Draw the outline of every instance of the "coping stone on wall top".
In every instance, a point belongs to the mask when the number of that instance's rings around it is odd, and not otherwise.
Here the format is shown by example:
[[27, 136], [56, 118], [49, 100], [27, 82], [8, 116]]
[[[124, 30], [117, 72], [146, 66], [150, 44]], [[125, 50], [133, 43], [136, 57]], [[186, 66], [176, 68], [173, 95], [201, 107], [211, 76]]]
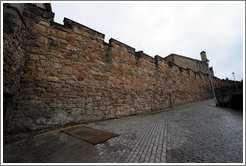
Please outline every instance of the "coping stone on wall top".
[[74, 24], [75, 26], [76, 24], [76, 26], [88, 29], [93, 32], [101, 35], [101, 37], [102, 35], [104, 39], [105, 35], [105, 34], [102, 33], [90, 28], [86, 26], [76, 22], [65, 17], [64, 18], [63, 23], [64, 21], [64, 26], [66, 26], [68, 28], [72, 28]]
[[135, 51], [135, 48], [134, 48], [130, 46], [115, 39], [111, 38], [109, 40], [109, 44], [113, 45], [112, 44], [112, 42], [115, 42], [123, 46], [133, 50]]
[[154, 58], [147, 54], [142, 51], [139, 51], [134, 54], [140, 58], [143, 58], [148, 60], [153, 63], [155, 62], [155, 58]]

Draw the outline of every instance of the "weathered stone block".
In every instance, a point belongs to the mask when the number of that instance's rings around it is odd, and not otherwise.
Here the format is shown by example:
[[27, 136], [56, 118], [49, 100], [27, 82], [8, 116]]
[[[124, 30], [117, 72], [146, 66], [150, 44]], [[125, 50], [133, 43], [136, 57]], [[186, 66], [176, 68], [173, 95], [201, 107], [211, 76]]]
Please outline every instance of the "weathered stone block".
[[34, 122], [38, 125], [46, 125], [47, 121], [46, 122], [46, 118], [40, 117]]
[[73, 35], [67, 35], [67, 39], [69, 42], [73, 42], [75, 40], [75, 36]]
[[98, 71], [94, 71], [92, 70], [89, 72], [93, 75], [102, 76], [104, 76], [104, 74]]
[[56, 97], [57, 95], [53, 93], [45, 93], [45, 96], [52, 98]]
[[57, 32], [57, 37], [59, 38], [66, 39], [67, 33], [59, 30]]
[[33, 71], [36, 70], [36, 63], [33, 61], [27, 61], [26, 66], [28, 69]]
[[60, 60], [56, 57], [49, 54], [47, 55], [46, 55], [49, 60], [49, 61], [54, 62], [60, 62]]
[[80, 45], [78, 41], [74, 41], [72, 44], [73, 46], [80, 47]]
[[51, 73], [49, 74], [53, 76], [57, 75], [57, 69], [53, 68], [49, 68], [47, 69], [46, 67], [46, 71], [49, 73]]
[[75, 83], [75, 81], [73, 80], [66, 80], [66, 84], [70, 84], [74, 85]]
[[67, 65], [71, 64], [71, 61], [66, 59], [67, 60], [63, 60], [60, 62]]
[[84, 31], [82, 31], [82, 36], [87, 37], [88, 37], [88, 33]]
[[35, 24], [34, 26], [34, 30], [35, 29], [41, 32], [45, 32], [46, 31], [46, 27], [39, 24]]
[[51, 64], [50, 61], [44, 60], [42, 60], [40, 61], [42, 65], [46, 67], [50, 67]]
[[81, 108], [85, 106], [85, 99], [83, 98], [77, 98], [76, 101], [76, 106]]
[[91, 61], [95, 61], [96, 59], [96, 57], [94, 56], [88, 56], [88, 57]]
[[60, 63], [53, 63], [52, 67], [58, 69], [60, 69], [64, 66]]
[[83, 97], [87, 96], [87, 94], [83, 92], [79, 92], [78, 95], [79, 96]]
[[73, 46], [70, 44], [69, 43], [66, 47], [67, 50], [76, 51], [77, 49]]
[[67, 74], [71, 74], [73, 69], [71, 68], [73, 67], [69, 67], [65, 66], [62, 70], [61, 73]]
[[75, 25], [73, 28], [73, 31], [77, 34], [81, 34], [81, 32]]
[[68, 41], [64, 39], [58, 39], [58, 41], [57, 39], [58, 43], [68, 44]]
[[86, 103], [89, 104], [87, 103], [92, 103], [92, 101], [93, 101], [91, 97], [87, 97], [89, 98], [86, 98]]
[[72, 71], [73, 76], [74, 75], [79, 75], [80, 73], [78, 70], [74, 69]]
[[49, 27], [49, 23], [48, 23], [44, 21], [40, 21], [39, 24], [46, 27]]
[[35, 55], [31, 54], [30, 57], [31, 60], [38, 61], [39, 60], [39, 56], [37, 55]]
[[53, 57], [54, 56], [58, 58], [65, 59], [65, 57], [59, 52], [52, 52], [50, 53]]
[[77, 70], [80, 70], [81, 68], [81, 66], [77, 65], [73, 65], [73, 68]]
[[57, 36], [57, 31], [54, 29], [48, 29], [47, 32], [48, 35], [55, 37]]

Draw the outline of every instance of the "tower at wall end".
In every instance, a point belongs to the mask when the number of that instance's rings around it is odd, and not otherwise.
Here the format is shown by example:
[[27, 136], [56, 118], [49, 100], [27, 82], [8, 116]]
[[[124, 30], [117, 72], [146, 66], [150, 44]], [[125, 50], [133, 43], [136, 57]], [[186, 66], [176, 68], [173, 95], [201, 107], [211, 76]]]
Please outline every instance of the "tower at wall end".
[[201, 56], [201, 60], [206, 62], [207, 60], [206, 52], [204, 51], [203, 50], [200, 54]]

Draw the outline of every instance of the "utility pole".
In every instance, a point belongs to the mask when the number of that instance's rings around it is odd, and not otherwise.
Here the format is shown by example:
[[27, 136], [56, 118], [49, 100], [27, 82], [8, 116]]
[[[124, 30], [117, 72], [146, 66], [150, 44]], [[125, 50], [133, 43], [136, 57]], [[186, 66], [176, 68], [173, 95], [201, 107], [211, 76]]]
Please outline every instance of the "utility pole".
[[209, 76], [211, 85], [214, 98], [215, 104], [216, 105], [218, 105], [215, 93], [213, 84], [212, 79], [211, 73], [209, 67], [209, 61], [207, 58], [207, 62], [206, 60], [208, 66]]
[[233, 71], [232, 73], [234, 80], [236, 88], [237, 92], [238, 90], [237, 85], [235, 79], [235, 73]]

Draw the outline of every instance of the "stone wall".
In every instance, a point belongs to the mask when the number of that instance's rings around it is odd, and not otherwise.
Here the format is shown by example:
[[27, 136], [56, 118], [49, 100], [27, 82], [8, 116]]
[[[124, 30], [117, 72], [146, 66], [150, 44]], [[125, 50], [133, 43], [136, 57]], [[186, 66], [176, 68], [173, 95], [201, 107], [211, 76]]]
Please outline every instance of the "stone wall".
[[25, 24], [21, 18], [17, 9], [9, 5], [8, 6], [4, 6], [4, 10], [3, 15], [4, 15], [3, 26], [3, 42], [4, 48], [3, 52], [4, 56], [3, 61], [4, 76], [3, 84], [4, 92], [7, 94], [12, 95], [16, 93], [18, 91], [19, 87], [20, 75], [22, 74], [23, 68], [25, 61], [25, 35], [26, 33]]
[[26, 39], [26, 26], [24, 22], [20, 13], [23, 10], [21, 5], [19, 6], [15, 4], [5, 4], [3, 7], [3, 18], [4, 16], [3, 25], [3, 47], [4, 45], [3, 54], [3, 92], [3, 105], [4, 127], [8, 121], [6, 121], [13, 113], [13, 109], [15, 106], [16, 101], [16, 97], [20, 88], [20, 83], [21, 77], [26, 59], [26, 52], [25, 54], [26, 47], [25, 43]]
[[[153, 58], [140, 51], [136, 52], [135, 49], [114, 39], [110, 39], [108, 43], [104, 42], [104, 34], [101, 33], [66, 18], [64, 20], [64, 25], [53, 22], [54, 13], [50, 12], [27, 3], [22, 14], [26, 25], [26, 33], [27, 31], [25, 46], [26, 61], [20, 61], [25, 64], [23, 72], [16, 74], [22, 79], [18, 83], [19, 89], [15, 96], [16, 100], [12, 115], [8, 118], [8, 125], [5, 129], [8, 131], [33, 130], [78, 123], [83, 123], [121, 117], [153, 111], [201, 100], [208, 99], [212, 97], [211, 89], [208, 74], [185, 69], [172, 63], [169, 63], [161, 57], [157, 56]], [[216, 87], [225, 86], [227, 82], [214, 77], [213, 79]], [[4, 57], [10, 48], [6, 43], [12, 41], [9, 38], [4, 44]], [[6, 87], [8, 82], [7, 78], [11, 77], [4, 68]], [[21, 54], [24, 50], [17, 50]], [[8, 37], [12, 35], [5, 35]]]

